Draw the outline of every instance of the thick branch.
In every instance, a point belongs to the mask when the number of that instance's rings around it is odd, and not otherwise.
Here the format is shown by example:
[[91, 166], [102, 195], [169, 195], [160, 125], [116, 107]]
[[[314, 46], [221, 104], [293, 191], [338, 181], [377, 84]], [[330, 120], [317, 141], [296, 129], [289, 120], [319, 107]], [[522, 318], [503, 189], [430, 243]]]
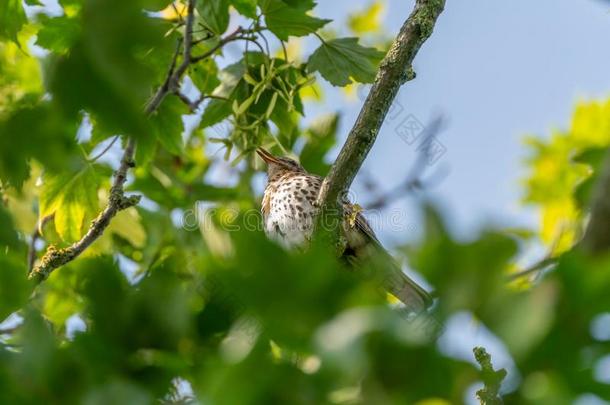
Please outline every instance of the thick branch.
[[607, 153], [598, 182], [596, 186], [591, 204], [591, 212], [589, 222], [582, 241], [581, 246], [587, 251], [594, 254], [598, 254], [610, 250], [610, 148]]
[[321, 220], [326, 221], [331, 212], [333, 216], [340, 212], [341, 206], [338, 202], [347, 192], [354, 178], [375, 141], [387, 113], [401, 85], [409, 79], [413, 60], [421, 46], [431, 35], [437, 19], [444, 8], [445, 0], [417, 0], [413, 11], [402, 27], [398, 35], [387, 54], [382, 61], [374, 83], [366, 99], [358, 117], [344, 145], [323, 184], [318, 197], [318, 206], [322, 207]]

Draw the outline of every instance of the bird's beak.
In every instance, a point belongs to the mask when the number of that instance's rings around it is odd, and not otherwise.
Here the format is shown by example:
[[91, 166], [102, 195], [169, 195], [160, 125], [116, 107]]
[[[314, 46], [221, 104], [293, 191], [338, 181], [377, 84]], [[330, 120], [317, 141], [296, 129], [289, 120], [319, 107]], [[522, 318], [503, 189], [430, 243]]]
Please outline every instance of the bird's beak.
[[274, 163], [278, 164], [280, 163], [278, 159], [276, 157], [266, 150], [262, 148], [257, 148], [256, 152], [261, 158], [264, 161], [268, 164], [270, 163]]

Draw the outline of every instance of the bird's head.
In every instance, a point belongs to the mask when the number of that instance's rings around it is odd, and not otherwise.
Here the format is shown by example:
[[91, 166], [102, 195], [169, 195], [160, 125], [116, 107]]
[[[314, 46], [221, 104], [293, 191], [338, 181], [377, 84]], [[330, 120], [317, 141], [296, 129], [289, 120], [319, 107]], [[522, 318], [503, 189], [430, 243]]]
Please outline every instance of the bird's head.
[[266, 150], [262, 148], [258, 148], [256, 152], [267, 165], [267, 171], [269, 179], [273, 178], [280, 174], [287, 172], [291, 172], [304, 173], [305, 170], [299, 163], [292, 159], [285, 157], [279, 157], [275, 156]]

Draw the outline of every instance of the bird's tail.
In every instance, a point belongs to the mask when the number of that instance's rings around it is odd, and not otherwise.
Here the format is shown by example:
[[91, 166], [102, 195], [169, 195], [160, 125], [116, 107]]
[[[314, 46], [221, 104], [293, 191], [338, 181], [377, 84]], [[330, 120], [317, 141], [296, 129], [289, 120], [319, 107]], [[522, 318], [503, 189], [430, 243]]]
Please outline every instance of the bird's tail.
[[384, 288], [402, 302], [408, 310], [417, 313], [423, 312], [431, 305], [433, 300], [430, 294], [404, 273], [396, 261], [382, 246], [371, 227], [359, 211], [353, 211], [353, 206], [346, 204], [345, 209], [349, 216], [353, 216], [353, 225], [348, 221], [344, 221], [344, 232], [347, 238], [348, 246], [343, 256], [353, 263], [360, 261], [375, 261], [374, 266], [387, 270], [382, 274], [383, 278], [382, 284]]
[[398, 299], [410, 310], [417, 313], [425, 311], [432, 304], [433, 300], [432, 296], [425, 290], [403, 272], [398, 265], [391, 258], [388, 260], [392, 260], [391, 269], [387, 273], [384, 280], [384, 286], [387, 290], [389, 292]]

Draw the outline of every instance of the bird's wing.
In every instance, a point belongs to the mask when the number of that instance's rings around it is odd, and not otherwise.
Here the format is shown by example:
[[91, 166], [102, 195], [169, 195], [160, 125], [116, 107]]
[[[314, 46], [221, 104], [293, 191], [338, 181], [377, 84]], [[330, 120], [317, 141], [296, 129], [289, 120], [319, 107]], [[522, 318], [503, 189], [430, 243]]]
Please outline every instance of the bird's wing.
[[[383, 247], [368, 222], [364, 217], [360, 211], [355, 214], [354, 228], [364, 237], [366, 246], [373, 246], [375, 251], [385, 257], [385, 262], [389, 263], [390, 269], [384, 280], [384, 284], [388, 291], [402, 302], [408, 307], [416, 312], [421, 312], [430, 306], [433, 301], [431, 295], [404, 273], [394, 259]], [[372, 254], [365, 249], [356, 247], [353, 252], [357, 257], [362, 254], [368, 255]], [[354, 209], [350, 206], [350, 210]]]

